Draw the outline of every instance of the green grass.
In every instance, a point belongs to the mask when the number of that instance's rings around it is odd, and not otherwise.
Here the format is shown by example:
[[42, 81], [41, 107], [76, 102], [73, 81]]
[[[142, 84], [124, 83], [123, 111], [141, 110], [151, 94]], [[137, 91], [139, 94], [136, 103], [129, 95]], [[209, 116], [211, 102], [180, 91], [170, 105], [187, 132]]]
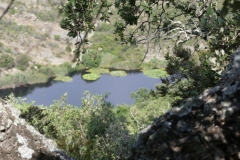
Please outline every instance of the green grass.
[[5, 76], [0, 78], [0, 85], [1, 89], [12, 88], [29, 84], [45, 83], [50, 79], [48, 78], [58, 77], [57, 80], [65, 80], [69, 81], [71, 79], [64, 77], [67, 75], [75, 71], [80, 71], [84, 69], [85, 68], [81, 65], [78, 66], [74, 68], [72, 68], [70, 63], [64, 63], [64, 64], [57, 66], [44, 66], [40, 65], [38, 70], [32, 69], [28, 69], [25, 71], [16, 73], [16, 74]]
[[98, 79], [102, 76], [100, 74], [96, 74], [90, 73], [91, 74], [86, 74], [82, 75], [82, 77], [84, 80], [88, 80], [93, 81]]
[[163, 69], [155, 69], [151, 70], [143, 70], [144, 75], [145, 75], [152, 78], [157, 78], [164, 77], [168, 76], [167, 72]]
[[72, 78], [68, 76], [63, 76], [61, 77], [57, 77], [53, 80], [56, 81], [69, 82], [73, 81], [72, 80]]
[[124, 71], [112, 71], [111, 70], [110, 75], [114, 76], [123, 77], [127, 76], [127, 73]]
[[97, 74], [109, 73], [110, 72], [109, 69], [99, 68], [90, 68], [92, 69], [88, 69], [86, 72]]

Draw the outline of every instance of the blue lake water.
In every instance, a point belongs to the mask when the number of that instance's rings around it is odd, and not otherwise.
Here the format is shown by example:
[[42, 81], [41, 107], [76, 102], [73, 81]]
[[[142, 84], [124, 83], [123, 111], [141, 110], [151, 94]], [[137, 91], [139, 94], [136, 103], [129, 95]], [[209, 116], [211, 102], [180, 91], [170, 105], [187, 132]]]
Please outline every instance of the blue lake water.
[[11, 92], [13, 92], [15, 96], [18, 96], [26, 98], [26, 101], [35, 101], [35, 105], [44, 105], [48, 106], [53, 103], [53, 100], [59, 99], [64, 93], [68, 93], [67, 103], [77, 106], [81, 106], [81, 99], [84, 95], [83, 93], [87, 90], [94, 94], [103, 94], [109, 92], [110, 94], [107, 100], [111, 102], [111, 103], [115, 105], [124, 103], [129, 105], [133, 104], [135, 100], [130, 98], [130, 93], [135, 92], [142, 87], [150, 89], [154, 89], [156, 84], [161, 83], [160, 79], [149, 78], [140, 72], [131, 72], [125, 77], [115, 77], [108, 74], [102, 74], [100, 79], [93, 81], [87, 81], [83, 80], [81, 74], [73, 75], [73, 82], [59, 82], [51, 81], [45, 84], [23, 87], [12, 90], [4, 90], [0, 92], [0, 96], [3, 97], [7, 95]]

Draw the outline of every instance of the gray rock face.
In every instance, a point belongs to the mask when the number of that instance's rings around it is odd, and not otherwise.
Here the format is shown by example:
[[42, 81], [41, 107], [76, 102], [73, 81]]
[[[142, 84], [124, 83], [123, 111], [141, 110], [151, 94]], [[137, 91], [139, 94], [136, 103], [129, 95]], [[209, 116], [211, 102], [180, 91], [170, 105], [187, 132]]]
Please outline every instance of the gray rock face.
[[65, 153], [58, 148], [56, 143], [52, 140], [48, 139], [37, 131], [31, 126], [26, 123], [24, 119], [19, 118], [21, 112], [17, 109], [12, 107], [8, 104], [1, 100], [0, 107], [0, 160], [72, 160], [71, 158], [67, 157]]
[[136, 160], [206, 160], [219, 160], [230, 159], [235, 160], [240, 159], [240, 46], [233, 56], [231, 62], [226, 70], [222, 74], [221, 82], [218, 86], [205, 90], [200, 96], [189, 98], [182, 102], [179, 106], [172, 109], [164, 115], [158, 118], [155, 122], [142, 132], [137, 142], [132, 147], [132, 155], [131, 159]]

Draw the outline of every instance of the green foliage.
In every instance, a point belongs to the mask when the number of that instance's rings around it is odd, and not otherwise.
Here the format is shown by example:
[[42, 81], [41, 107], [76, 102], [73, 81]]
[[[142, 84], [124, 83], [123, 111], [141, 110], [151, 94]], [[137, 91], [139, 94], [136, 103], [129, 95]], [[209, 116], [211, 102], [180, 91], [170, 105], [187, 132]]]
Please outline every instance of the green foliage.
[[[219, 50], [223, 49], [224, 50], [226, 54], [232, 54], [236, 50], [239, 45], [239, 43], [238, 43], [240, 39], [238, 35], [240, 34], [240, 29], [238, 26], [238, 25], [240, 22], [240, 16], [239, 11], [238, 13], [234, 13], [228, 14], [224, 20], [219, 17], [217, 18], [219, 19], [214, 22], [215, 25], [211, 30], [214, 36], [211, 38], [210, 43], [210, 48], [213, 53], [215, 50]], [[236, 26], [237, 27], [232, 27], [232, 26]]]
[[[100, 47], [102, 51], [98, 51], [102, 57], [101, 60], [100, 66], [103, 67], [109, 68], [124, 69], [136, 69], [140, 63], [143, 57], [144, 51], [142, 47], [131, 47], [124, 45], [119, 41], [116, 41], [117, 37], [118, 36], [113, 35], [112, 32], [108, 31], [110, 32], [96, 32], [92, 38], [91, 39], [92, 44], [91, 49], [93, 49], [97, 51]], [[114, 26], [110, 24], [109, 24], [109, 26]]]
[[226, 15], [230, 12], [234, 13], [235, 12], [239, 11], [240, 2], [236, 0], [231, 1], [229, 0], [225, 0], [223, 4], [223, 7], [221, 11], [221, 15], [222, 17], [226, 17]]
[[57, 41], [60, 41], [60, 35], [54, 35], [54, 39]]
[[154, 58], [149, 62], [143, 62], [139, 68], [142, 70], [150, 70], [160, 68], [165, 68], [167, 64], [167, 61], [165, 60], [158, 60], [155, 58]]
[[[110, 21], [109, 20], [109, 16], [112, 14], [110, 10], [111, 5], [107, 0], [99, 1], [99, 2], [88, 0], [70, 0], [72, 1], [68, 1], [65, 5], [60, 8], [61, 12], [63, 12], [63, 17], [60, 23], [60, 26], [64, 29], [68, 30], [68, 36], [75, 38], [75, 37], [80, 36], [81, 36], [80, 40], [74, 45], [76, 45], [76, 49], [75, 51], [76, 55], [81, 55], [84, 47], [84, 44], [88, 43], [87, 34], [95, 30], [95, 26], [94, 25], [96, 20]], [[86, 35], [82, 36], [82, 34], [84, 31]]]
[[143, 73], [147, 76], [152, 78], [156, 78], [165, 77], [169, 76], [165, 70], [163, 69], [155, 69], [151, 70], [143, 70]]
[[97, 68], [99, 65], [101, 60], [101, 56], [98, 54], [99, 53], [93, 50], [89, 50], [88, 52], [83, 55], [83, 62], [87, 67], [92, 68]]
[[15, 65], [14, 60], [10, 54], [1, 54], [0, 57], [0, 67], [4, 67], [9, 69], [14, 67]]
[[16, 59], [16, 65], [20, 70], [24, 71], [29, 65], [29, 63], [31, 60], [30, 56], [29, 56], [25, 54], [21, 54], [17, 56]]
[[63, 76], [65, 77], [58, 77], [54, 78], [54, 81], [60, 81], [67, 82], [71, 82], [72, 80], [72, 78], [68, 76]]
[[110, 75], [115, 76], [122, 77], [127, 76], [127, 73], [124, 71], [112, 71], [111, 70]]
[[22, 113], [21, 116], [27, 120], [32, 125], [40, 131], [50, 137], [55, 139], [60, 147], [66, 151], [69, 155], [73, 156], [77, 159], [97, 159], [102, 160], [111, 159], [115, 160], [126, 159], [130, 156], [130, 149], [135, 137], [129, 134], [126, 128], [126, 121], [124, 117], [116, 115], [114, 107], [110, 103], [106, 101], [107, 95], [103, 96], [99, 95], [92, 95], [88, 92], [85, 92], [85, 96], [82, 100], [82, 107], [78, 108], [70, 105], [66, 103], [67, 94], [64, 94], [60, 100], [54, 101], [54, 104], [49, 107], [51, 108], [43, 107], [37, 107], [32, 104], [34, 103], [26, 103], [21, 99], [15, 99], [12, 95], [9, 99], [16, 107], [20, 109]]
[[7, 48], [4, 50], [8, 53], [12, 53], [12, 52], [11, 48]]
[[181, 57], [165, 55], [168, 62], [166, 69], [169, 74], [173, 74], [175, 73], [181, 75], [182, 79], [177, 80], [174, 84], [167, 83], [162, 85], [158, 90], [160, 90], [161, 95], [174, 97], [175, 100], [171, 104], [176, 105], [180, 103], [182, 99], [198, 95], [203, 92], [203, 90], [209, 87], [216, 85], [219, 80], [220, 76], [218, 72], [222, 70], [226, 65], [228, 61], [228, 56], [221, 54], [217, 51], [219, 59], [213, 52], [201, 51], [192, 55], [187, 59], [181, 58]]
[[43, 66], [39, 69], [39, 73], [43, 74], [49, 77], [51, 77], [55, 76], [54, 72], [52, 68], [53, 67]]
[[13, 15], [16, 13], [16, 10], [13, 8], [11, 8], [9, 12], [12, 16]]
[[21, 86], [22, 84], [26, 84], [28, 80], [27, 76], [25, 74], [21, 73], [18, 73], [14, 75], [15, 76], [10, 75], [0, 79], [0, 84], [4, 89], [4, 86], [7, 86], [12, 87], [12, 88]]
[[216, 50], [214, 53], [206, 55], [208, 58], [209, 56], [209, 60], [208, 62], [211, 67], [211, 69], [215, 72], [220, 76], [221, 76], [222, 70], [223, 72], [224, 68], [225, 70], [228, 64], [230, 59], [229, 55], [225, 54], [224, 50]]
[[134, 123], [132, 124], [131, 125], [134, 130], [138, 132], [147, 126], [152, 123], [153, 120], [163, 114], [169, 109], [170, 109], [172, 105], [171, 104], [173, 101], [173, 97], [167, 96], [165, 96], [158, 94], [158, 89], [154, 90], [149, 90], [145, 88], [141, 88], [136, 92], [131, 93], [131, 98], [135, 98], [136, 102], [134, 104], [130, 109], [130, 114], [132, 119]]
[[5, 76], [0, 79], [0, 85], [3, 89], [8, 88], [12, 88], [28, 84], [44, 83], [48, 81], [50, 79], [48, 78], [59, 77], [63, 77], [73, 72], [78, 71], [82, 71], [84, 68], [84, 66], [80, 65], [74, 68], [72, 68], [72, 64], [68, 63], [64, 63], [58, 66], [50, 66], [38, 64], [35, 65], [38, 66], [38, 70], [28, 70], [20, 73], [12, 74], [14, 75]]
[[69, 53], [73, 50], [71, 48], [68, 44], [68, 47], [67, 45], [65, 51]]
[[89, 69], [85, 72], [95, 73], [93, 74], [98, 74], [109, 73], [110, 72], [109, 69], [99, 68], [92, 68], [90, 69]]
[[181, 45], [175, 45], [173, 49], [173, 54], [178, 57], [181, 58], [186, 61], [187, 59], [188, 61], [191, 56], [191, 52], [190, 49], [185, 48]]
[[102, 76], [99, 74], [89, 73], [91, 74], [86, 74], [82, 75], [82, 77], [84, 80], [88, 80], [93, 81], [98, 79]]

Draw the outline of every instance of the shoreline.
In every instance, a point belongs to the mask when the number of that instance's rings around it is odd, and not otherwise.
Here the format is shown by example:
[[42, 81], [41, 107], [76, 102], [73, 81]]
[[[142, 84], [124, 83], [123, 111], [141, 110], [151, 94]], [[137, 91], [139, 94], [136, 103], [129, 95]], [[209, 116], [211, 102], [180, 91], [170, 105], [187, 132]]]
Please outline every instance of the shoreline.
[[[53, 79], [57, 77], [56, 75], [52, 76], [49, 76], [45, 75], [45, 79], [37, 81], [38, 82], [31, 82], [25, 83], [15, 84], [1, 85], [0, 88], [0, 92], [3, 92], [7, 90], [19, 89], [24, 87], [39, 86], [37, 85], [41, 86], [46, 85], [52, 81], [53, 81]], [[104, 69], [109, 69], [109, 71], [124, 71], [128, 73], [139, 72], [139, 73], [142, 72], [140, 69], [129, 69], [110, 68], [106, 68]], [[89, 70], [85, 68], [83, 69], [77, 69], [73, 71], [68, 72], [68, 73], [63, 75], [63, 76], [67, 76], [71, 77], [75, 75], [75, 74], [84, 73], [88, 73], [85, 71]], [[26, 72], [30, 72], [33, 70], [29, 70], [31, 71], [19, 72], [12, 75], [7, 75], [10, 76], [18, 76], [18, 74], [20, 74], [24, 75], [25, 73]], [[6, 78], [7, 76], [3, 77], [1, 78]], [[37, 72], [36, 74], [38, 74]], [[32, 75], [34, 76], [36, 75]], [[35, 77], [31, 77], [33, 78]]]

